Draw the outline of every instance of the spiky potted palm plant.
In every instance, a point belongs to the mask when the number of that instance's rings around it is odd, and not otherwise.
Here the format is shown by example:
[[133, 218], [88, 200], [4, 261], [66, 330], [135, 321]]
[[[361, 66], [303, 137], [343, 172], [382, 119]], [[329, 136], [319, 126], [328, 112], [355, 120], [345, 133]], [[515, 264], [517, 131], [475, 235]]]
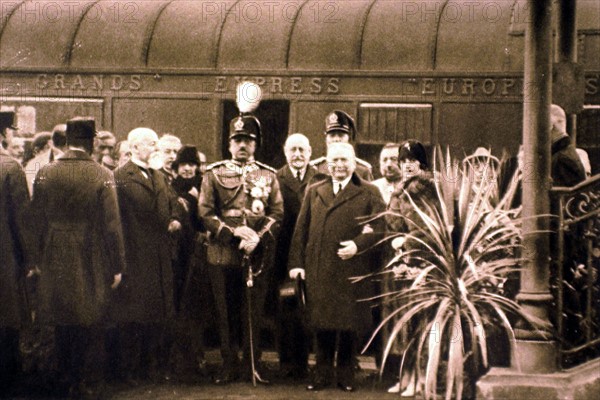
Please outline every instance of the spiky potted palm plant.
[[405, 192], [413, 212], [394, 216], [405, 219], [411, 230], [389, 235], [386, 239], [392, 241], [397, 254], [378, 275], [392, 275], [397, 279], [413, 282], [407, 288], [382, 294], [376, 299], [398, 305], [378, 326], [365, 350], [384, 326], [389, 326], [388, 339], [383, 352], [382, 370], [395, 342], [400, 340], [400, 334], [408, 329], [412, 339], [405, 350], [400, 370], [400, 382], [402, 378], [402, 365], [407, 354], [411, 354], [415, 362], [415, 373], [424, 380], [424, 394], [426, 399], [435, 398], [442, 363], [446, 364], [445, 383], [445, 398], [462, 398], [465, 373], [464, 363], [468, 358], [484, 367], [488, 366], [488, 347], [486, 331], [492, 326], [502, 326], [513, 343], [514, 335], [511, 323], [514, 314], [535, 325], [534, 320], [521, 309], [519, 305], [503, 292], [502, 283], [519, 269], [520, 226], [519, 209], [512, 207], [519, 182], [518, 169], [502, 196], [498, 198], [497, 177], [494, 172], [499, 170], [496, 158], [466, 160], [461, 164], [451, 158], [447, 151], [445, 158], [437, 148], [434, 157], [434, 181], [436, 194], [430, 201], [416, 202]]

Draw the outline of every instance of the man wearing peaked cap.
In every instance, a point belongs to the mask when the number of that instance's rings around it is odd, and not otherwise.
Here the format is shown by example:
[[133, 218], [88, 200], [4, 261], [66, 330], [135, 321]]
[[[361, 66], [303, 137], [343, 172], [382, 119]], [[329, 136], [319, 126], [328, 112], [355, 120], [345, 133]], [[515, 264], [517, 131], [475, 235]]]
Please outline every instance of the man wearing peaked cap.
[[68, 148], [62, 156], [41, 168], [34, 183], [31, 209], [32, 225], [32, 258], [40, 273], [39, 281], [40, 303], [39, 318], [42, 323], [56, 327], [56, 343], [63, 382], [67, 382], [70, 395], [80, 397], [84, 382], [88, 384], [100, 379], [102, 372], [99, 363], [92, 364], [85, 361], [102, 346], [100, 323], [104, 315], [110, 293], [119, 286], [124, 265], [124, 245], [114, 180], [111, 171], [97, 164], [91, 157], [95, 132], [95, 124], [92, 118], [76, 118], [67, 122], [66, 135]]
[[[352, 117], [344, 111], [334, 110], [327, 115], [325, 119], [325, 126], [326, 144], [328, 147], [331, 143], [338, 142], [348, 143], [355, 140], [356, 136], [356, 128], [355, 123]], [[361, 178], [368, 181], [373, 180], [372, 167], [369, 163], [356, 157], [356, 169], [355, 173]], [[327, 161], [326, 157], [321, 157], [311, 161], [310, 165], [314, 167], [322, 174], [329, 175]]]
[[[271, 278], [275, 245], [283, 213], [283, 201], [276, 175], [276, 170], [255, 160], [254, 153], [261, 140], [260, 122], [253, 115], [241, 114], [229, 123], [229, 148], [232, 158], [209, 165], [202, 183], [199, 204], [199, 214], [209, 234], [207, 253], [213, 294], [218, 314], [218, 323], [223, 363], [221, 372], [215, 379], [215, 384], [226, 384], [238, 378], [240, 372], [250, 379], [254, 372], [251, 367], [252, 350], [256, 360], [261, 360], [257, 344], [260, 320]], [[238, 355], [238, 332], [242, 332], [244, 349], [243, 369], [240, 371]], [[253, 342], [251, 348], [248, 315], [248, 301], [252, 304], [252, 324]], [[259, 375], [255, 375], [258, 382], [264, 382]], [[252, 289], [245, 289], [252, 282]], [[248, 269], [252, 271], [250, 281]]]

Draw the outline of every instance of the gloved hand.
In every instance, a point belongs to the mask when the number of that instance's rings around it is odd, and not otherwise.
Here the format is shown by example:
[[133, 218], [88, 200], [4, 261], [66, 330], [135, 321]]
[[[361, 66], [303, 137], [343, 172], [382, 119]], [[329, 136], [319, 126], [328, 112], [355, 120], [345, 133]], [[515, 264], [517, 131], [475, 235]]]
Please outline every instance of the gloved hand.
[[239, 238], [243, 240], [256, 240], [258, 237], [257, 233], [253, 229], [246, 226], [239, 226], [234, 229], [234, 236]]
[[289, 271], [289, 277], [292, 279], [296, 279], [296, 278], [299, 274], [301, 278], [303, 280], [305, 280], [305, 270], [302, 268], [294, 268]]
[[247, 254], [250, 254], [255, 250], [259, 243], [258, 237], [257, 235], [257, 240], [243, 240], [240, 242], [239, 249], [244, 251], [246, 255]]

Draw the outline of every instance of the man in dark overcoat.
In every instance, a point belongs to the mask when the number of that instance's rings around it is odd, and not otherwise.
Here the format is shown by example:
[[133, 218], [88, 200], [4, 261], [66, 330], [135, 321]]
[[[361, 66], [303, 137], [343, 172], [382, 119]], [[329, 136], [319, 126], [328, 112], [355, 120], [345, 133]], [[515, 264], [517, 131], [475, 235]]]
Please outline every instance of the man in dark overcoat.
[[288, 265], [292, 266], [289, 276], [306, 275], [306, 297], [309, 322], [316, 334], [316, 349], [317, 355], [315, 375], [307, 390], [318, 390], [329, 385], [333, 377], [334, 355], [337, 349], [337, 364], [335, 369], [338, 386], [345, 391], [354, 391], [353, 360], [357, 347], [357, 334], [371, 328], [371, 312], [367, 302], [356, 302], [370, 296], [372, 286], [370, 282], [351, 283], [350, 278], [367, 274], [377, 267], [369, 253], [384, 231], [380, 221], [371, 222], [370, 226], [360, 224], [358, 218], [378, 214], [386, 209], [378, 188], [361, 179], [354, 173], [356, 166], [353, 147], [346, 143], [334, 143], [329, 146], [327, 156], [331, 176], [309, 187], [300, 212], [293, 238]]
[[[284, 215], [280, 234], [278, 238], [275, 269], [275, 281], [277, 288], [283, 283], [288, 275], [288, 256], [292, 237], [297, 219], [308, 183], [317, 172], [309, 163], [312, 151], [308, 138], [304, 134], [295, 133], [287, 137], [284, 147], [287, 164], [277, 171], [277, 176], [284, 201]], [[300, 305], [289, 304], [285, 302], [280, 302], [278, 311], [279, 339], [279, 353], [280, 371], [284, 377], [289, 377], [297, 379], [305, 376], [308, 365], [308, 336], [302, 320]]]
[[[13, 158], [0, 146], [0, 297], [0, 394], [14, 379], [18, 369], [18, 355], [19, 331], [27, 315], [23, 286], [26, 273], [25, 229], [24, 218], [26, 208], [29, 202], [29, 194], [24, 172], [18, 162]], [[14, 120], [14, 111], [2, 111], [0, 115], [0, 140], [5, 137], [6, 129], [17, 129], [13, 126]]]
[[91, 157], [95, 132], [95, 121], [90, 118], [75, 118], [67, 122], [67, 151], [56, 160], [43, 167], [35, 177], [31, 207], [32, 235], [32, 252], [39, 274], [40, 309], [38, 313], [41, 322], [56, 327], [56, 343], [63, 383], [68, 384], [71, 396], [83, 395], [85, 390], [84, 380], [93, 378], [91, 368], [97, 374], [100, 360], [87, 352], [96, 349], [99, 330], [98, 325], [105, 316], [105, 309], [110, 290], [118, 286], [124, 266], [124, 251], [120, 218], [113, 176], [109, 170], [95, 163]]
[[[252, 355], [260, 361], [258, 330], [271, 277], [276, 240], [283, 212], [283, 201], [274, 169], [255, 160], [254, 153], [260, 142], [260, 125], [258, 120], [250, 115], [241, 115], [230, 122], [229, 147], [232, 158], [209, 165], [202, 183], [199, 204], [199, 213], [209, 234], [207, 253], [211, 283], [216, 307], [223, 362], [222, 370], [215, 380], [215, 384], [226, 384], [237, 379], [240, 371], [238, 354], [240, 334], [244, 349], [243, 368], [246, 376], [255, 376], [258, 382], [265, 382], [251, 367]], [[252, 331], [249, 328], [249, 317], [252, 321]], [[251, 290], [246, 289], [251, 280], [252, 284]], [[251, 331], [253, 340], [251, 347], [250, 335]], [[249, 301], [252, 309], [249, 313]]]
[[149, 167], [150, 158], [156, 150], [158, 138], [156, 133], [148, 128], [136, 128], [129, 133], [128, 138], [132, 156], [129, 162], [114, 171], [118, 198], [122, 221], [127, 268], [123, 278], [123, 284], [115, 297], [111, 315], [116, 322], [120, 323], [121, 353], [122, 360], [126, 365], [121, 365], [127, 378], [138, 379], [166, 377], [171, 336], [168, 325], [174, 316], [173, 273], [171, 263], [169, 234], [181, 228], [178, 215], [172, 204], [168, 185], [163, 175]]
[[563, 109], [559, 105], [552, 104], [551, 107], [551, 175], [554, 186], [573, 186], [585, 180], [586, 178], [585, 170], [578, 154], [566, 130], [566, 115]]

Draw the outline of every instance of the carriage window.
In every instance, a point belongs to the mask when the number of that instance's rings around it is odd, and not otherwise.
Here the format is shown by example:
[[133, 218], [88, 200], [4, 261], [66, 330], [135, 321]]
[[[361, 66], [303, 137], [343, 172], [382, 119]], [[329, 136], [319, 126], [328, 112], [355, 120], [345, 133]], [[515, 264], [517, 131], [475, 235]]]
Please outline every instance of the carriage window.
[[[288, 134], [290, 105], [289, 101], [277, 100], [263, 100], [254, 114], [261, 123], [262, 143], [257, 149], [255, 156], [256, 159], [274, 168], [281, 168], [286, 162], [282, 149]], [[222, 153], [224, 158], [229, 158], [228, 142], [229, 121], [239, 114], [235, 101], [225, 100], [223, 104], [222, 147]]]
[[584, 105], [584, 110], [578, 115], [577, 122], [577, 136], [576, 140], [577, 146], [586, 150], [589, 156], [593, 175], [600, 173], [600, 105]]
[[364, 103], [359, 106], [358, 123], [358, 131], [356, 141], [357, 155], [372, 164], [375, 178], [380, 177], [378, 165], [381, 148], [386, 142], [401, 142], [407, 139], [416, 139], [425, 144], [432, 144], [432, 104], [396, 103]]
[[358, 132], [357, 142], [364, 143], [374, 143], [399, 142], [411, 138], [416, 139], [424, 143], [431, 143], [432, 135], [432, 104], [426, 104], [373, 103], [365, 103], [360, 105], [359, 111]]

